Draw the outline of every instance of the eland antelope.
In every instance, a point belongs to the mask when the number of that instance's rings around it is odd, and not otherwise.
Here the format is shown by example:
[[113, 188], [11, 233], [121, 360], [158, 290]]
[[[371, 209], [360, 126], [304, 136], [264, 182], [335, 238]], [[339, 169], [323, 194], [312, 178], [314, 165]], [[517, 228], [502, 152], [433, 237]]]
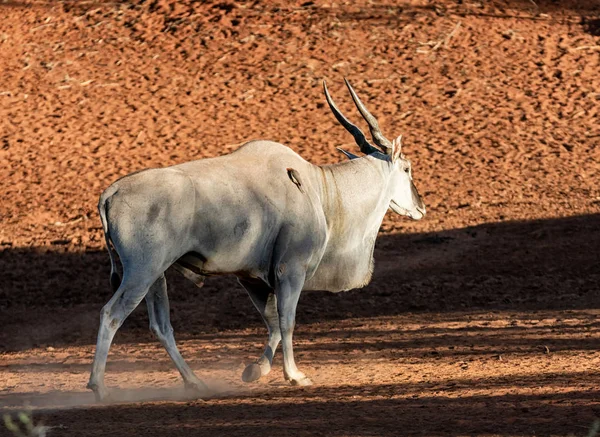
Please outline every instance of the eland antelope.
[[[340, 149], [350, 160], [342, 163], [320, 166], [311, 164], [284, 145], [269, 141], [251, 141], [228, 155], [133, 173], [116, 181], [102, 193], [98, 206], [111, 263], [111, 279], [114, 295], [102, 310], [95, 354], [88, 386], [100, 401], [108, 396], [104, 380], [106, 360], [114, 335], [125, 319], [142, 300], [146, 299], [151, 329], [163, 345], [181, 374], [186, 386], [201, 395], [209, 390], [184, 361], [176, 345], [170, 321], [165, 272], [171, 265], [200, 287], [206, 275], [235, 274], [268, 326], [268, 339], [264, 353], [258, 360], [245, 368], [241, 378], [246, 382], [256, 380], [270, 372], [275, 349], [282, 343], [284, 378], [295, 385], [311, 385], [310, 379], [298, 369], [294, 361], [292, 341], [297, 303], [302, 290], [324, 290], [336, 292], [365, 286], [370, 281], [373, 269], [373, 250], [378, 231], [387, 210], [418, 220], [425, 216], [425, 206], [412, 180], [411, 165], [401, 151], [401, 136], [391, 142], [383, 136], [377, 123], [346, 80], [353, 101], [368, 124], [375, 145], [369, 143], [362, 131], [345, 117], [336, 106], [323, 82], [326, 99], [338, 122], [351, 133], [364, 157]], [[116, 270], [116, 254], [123, 266], [122, 280]]]

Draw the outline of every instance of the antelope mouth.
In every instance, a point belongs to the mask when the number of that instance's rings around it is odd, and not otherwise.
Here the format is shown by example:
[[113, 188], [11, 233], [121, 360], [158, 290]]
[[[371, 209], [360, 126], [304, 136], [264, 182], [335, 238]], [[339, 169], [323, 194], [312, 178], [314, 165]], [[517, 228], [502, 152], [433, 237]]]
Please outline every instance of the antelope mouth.
[[409, 214], [409, 217], [414, 220], [419, 220], [423, 218], [426, 214], [426, 210], [424, 206], [422, 207], [417, 207], [416, 206], [415, 211], [411, 211]]
[[399, 215], [403, 215], [408, 217], [414, 220], [419, 220], [423, 218], [426, 214], [426, 210], [425, 206], [416, 206], [414, 209], [410, 210], [403, 208], [398, 205], [393, 201], [390, 204], [390, 209]]

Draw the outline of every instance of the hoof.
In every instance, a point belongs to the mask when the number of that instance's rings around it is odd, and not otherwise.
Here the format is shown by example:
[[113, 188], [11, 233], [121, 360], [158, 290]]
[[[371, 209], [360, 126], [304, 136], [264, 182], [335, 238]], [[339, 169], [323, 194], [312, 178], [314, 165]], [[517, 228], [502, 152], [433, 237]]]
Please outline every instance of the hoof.
[[307, 377], [305, 376], [299, 379], [291, 379], [290, 381], [291, 385], [296, 386], [309, 386], [313, 385], [313, 382]]
[[257, 363], [252, 363], [246, 367], [242, 374], [242, 380], [247, 383], [250, 382], [258, 380], [262, 375], [261, 368], [259, 364]]
[[194, 396], [198, 398], [207, 397], [210, 395], [210, 390], [206, 384], [199, 380], [198, 381], [190, 382], [185, 382], [185, 389], [187, 393]]

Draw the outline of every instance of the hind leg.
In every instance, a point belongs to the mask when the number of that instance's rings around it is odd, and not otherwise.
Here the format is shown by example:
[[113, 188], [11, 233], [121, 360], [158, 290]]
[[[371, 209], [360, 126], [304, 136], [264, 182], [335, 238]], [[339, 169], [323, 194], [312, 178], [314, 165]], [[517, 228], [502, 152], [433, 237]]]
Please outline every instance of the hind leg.
[[126, 276], [111, 299], [103, 308], [101, 312], [101, 318], [95, 354], [90, 377], [87, 387], [94, 391], [97, 401], [102, 401], [106, 399], [108, 395], [108, 391], [104, 383], [104, 377], [107, 358], [112, 341], [116, 332], [130, 313], [137, 307], [148, 291], [149, 283], [130, 279]]
[[246, 367], [242, 375], [242, 380], [246, 382], [254, 381], [266, 375], [270, 372], [274, 355], [281, 338], [277, 308], [277, 299], [272, 289], [259, 280], [253, 281], [240, 279], [239, 282], [247, 291], [252, 301], [261, 314], [268, 329], [269, 334], [268, 341], [263, 354], [256, 362], [251, 364]]
[[155, 281], [146, 297], [150, 323], [150, 328], [164, 347], [182, 376], [186, 387], [193, 390], [199, 395], [206, 395], [209, 391], [208, 387], [197, 377], [184, 360], [178, 349], [174, 338], [173, 329], [170, 320], [170, 313], [166, 281], [164, 274]]

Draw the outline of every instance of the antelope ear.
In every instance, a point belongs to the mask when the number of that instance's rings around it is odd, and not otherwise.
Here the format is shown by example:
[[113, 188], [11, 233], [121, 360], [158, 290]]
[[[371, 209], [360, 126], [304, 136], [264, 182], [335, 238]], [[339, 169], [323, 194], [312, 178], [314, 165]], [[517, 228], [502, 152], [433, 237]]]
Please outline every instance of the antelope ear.
[[401, 156], [402, 148], [402, 135], [399, 135], [392, 143], [392, 148], [393, 152], [392, 160], [395, 161]]
[[336, 149], [342, 153], [350, 159], [350, 160], [359, 158], [360, 157], [356, 155], [343, 149], [339, 147], [336, 147]]

